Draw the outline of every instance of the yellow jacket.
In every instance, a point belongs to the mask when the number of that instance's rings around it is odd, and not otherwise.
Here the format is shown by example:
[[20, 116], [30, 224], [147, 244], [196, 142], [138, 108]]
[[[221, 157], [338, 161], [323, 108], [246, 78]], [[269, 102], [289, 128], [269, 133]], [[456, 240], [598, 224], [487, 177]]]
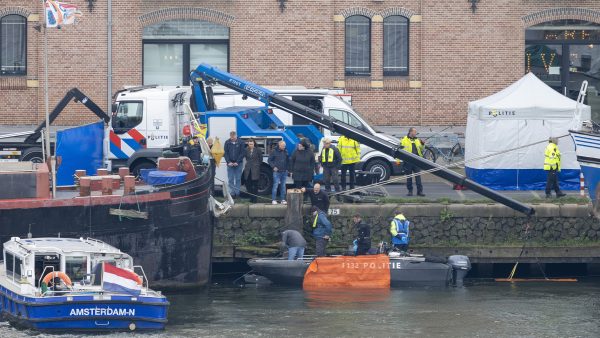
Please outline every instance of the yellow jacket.
[[557, 145], [553, 143], [549, 143], [545, 150], [544, 170], [548, 171], [552, 170], [561, 171], [561, 154], [559, 149]]
[[356, 141], [352, 139], [348, 138], [344, 136], [340, 136], [338, 140], [337, 146], [340, 151], [342, 159], [342, 164], [351, 164], [360, 162], [360, 144]]
[[407, 136], [405, 136], [405, 137], [401, 139], [401, 145], [406, 152], [412, 153], [412, 146], [413, 142], [415, 144], [417, 149], [418, 155], [422, 157], [423, 156], [423, 152], [424, 146], [418, 138], [416, 138], [412, 139]]

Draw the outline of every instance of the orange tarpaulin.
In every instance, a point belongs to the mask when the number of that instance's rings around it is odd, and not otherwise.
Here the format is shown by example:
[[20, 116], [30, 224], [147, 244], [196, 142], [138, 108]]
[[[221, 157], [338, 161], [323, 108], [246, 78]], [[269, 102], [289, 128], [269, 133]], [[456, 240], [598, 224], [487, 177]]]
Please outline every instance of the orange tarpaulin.
[[386, 255], [364, 255], [362, 256], [318, 257], [311, 263], [306, 272], [304, 277], [303, 284], [304, 289], [319, 289], [345, 287], [348, 288], [366, 288], [370, 289], [379, 288], [390, 288], [390, 278], [389, 257]]

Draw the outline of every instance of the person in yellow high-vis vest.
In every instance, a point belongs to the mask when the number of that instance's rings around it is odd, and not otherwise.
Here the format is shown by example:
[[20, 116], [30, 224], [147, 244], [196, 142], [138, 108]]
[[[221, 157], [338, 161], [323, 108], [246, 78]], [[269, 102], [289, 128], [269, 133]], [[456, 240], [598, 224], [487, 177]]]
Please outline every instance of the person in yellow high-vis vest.
[[[334, 146], [332, 144], [332, 140], [326, 137], [323, 141], [323, 148], [319, 157], [319, 162], [323, 169], [324, 185], [325, 190], [329, 192], [341, 191], [339, 180], [339, 171], [342, 160], [339, 150]], [[335, 190], [330, 189], [333, 183]]]
[[356, 141], [352, 139], [348, 138], [344, 136], [340, 136], [338, 140], [338, 148], [340, 151], [342, 159], [341, 172], [341, 184], [342, 190], [346, 190], [346, 174], [349, 173], [350, 177], [349, 179], [350, 189], [355, 189], [355, 164], [360, 162], [360, 144]]
[[561, 169], [561, 154], [557, 144], [558, 144], [558, 139], [550, 136], [549, 143], [545, 150], [544, 170], [547, 172], [547, 180], [545, 190], [546, 194], [546, 198], [551, 198], [551, 190], [554, 190], [558, 198], [567, 195], [562, 193], [559, 187], [558, 180], [558, 174]]
[[[411, 127], [408, 133], [405, 137], [401, 139], [401, 146], [403, 150], [423, 158], [424, 143], [416, 137], [417, 133], [416, 128]], [[405, 162], [403, 164], [404, 175], [409, 175], [414, 173], [416, 174], [420, 172], [420, 168], [413, 164]], [[415, 177], [417, 188], [417, 196], [426, 196], [423, 192], [423, 188], [420, 175]], [[412, 177], [408, 177], [407, 182], [408, 196], [413, 196], [413, 192]]]

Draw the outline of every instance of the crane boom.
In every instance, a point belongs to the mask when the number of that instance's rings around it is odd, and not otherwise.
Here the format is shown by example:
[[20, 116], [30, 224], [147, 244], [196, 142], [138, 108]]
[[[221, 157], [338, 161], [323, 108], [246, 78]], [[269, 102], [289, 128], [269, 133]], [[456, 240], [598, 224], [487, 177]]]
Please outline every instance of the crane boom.
[[[72, 99], [76, 102], [80, 102], [107, 124], [110, 120], [110, 116], [103, 111], [98, 105], [77, 88], [71, 88], [57, 104], [50, 114], [49, 117], [49, 122], [51, 123], [55, 120]], [[41, 135], [41, 131], [46, 128], [46, 122], [44, 121], [37, 126], [33, 133], [25, 139], [25, 143], [35, 143]]]
[[466, 177], [409, 152], [402, 150], [398, 144], [393, 143], [351, 126], [271, 91], [265, 88], [214, 67], [207, 64], [200, 64], [191, 74], [192, 83], [197, 101], [203, 100], [196, 105], [200, 108], [206, 107], [203, 103], [208, 101], [203, 97], [199, 97], [203, 88], [202, 81], [209, 85], [215, 83], [226, 87], [271, 106], [281, 109], [296, 116], [306, 119], [315, 124], [355, 140], [390, 156], [415, 165], [424, 170], [437, 169], [431, 173], [455, 184], [462, 185], [479, 194], [527, 215], [532, 215], [536, 212], [532, 207], [490, 189], [471, 180]]

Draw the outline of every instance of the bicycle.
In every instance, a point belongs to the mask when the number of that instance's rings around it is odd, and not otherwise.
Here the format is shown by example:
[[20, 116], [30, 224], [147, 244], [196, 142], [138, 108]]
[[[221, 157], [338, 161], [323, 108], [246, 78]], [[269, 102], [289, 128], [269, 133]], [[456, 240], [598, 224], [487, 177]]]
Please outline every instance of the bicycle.
[[458, 135], [454, 134], [448, 135], [439, 135], [428, 138], [425, 144], [425, 149], [423, 153], [423, 157], [428, 160], [435, 163], [439, 158], [443, 158], [446, 163], [450, 164], [460, 159], [464, 158], [464, 150], [458, 139]]

